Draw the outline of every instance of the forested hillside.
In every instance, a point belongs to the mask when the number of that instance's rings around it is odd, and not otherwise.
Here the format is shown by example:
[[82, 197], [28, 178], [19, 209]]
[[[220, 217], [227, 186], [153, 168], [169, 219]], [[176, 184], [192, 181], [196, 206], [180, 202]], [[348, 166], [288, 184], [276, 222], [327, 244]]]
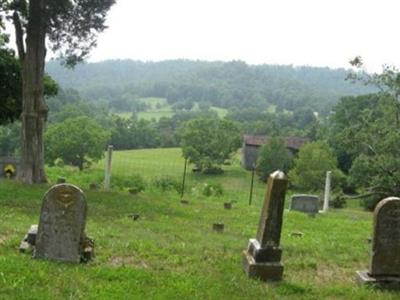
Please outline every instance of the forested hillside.
[[264, 109], [270, 104], [274, 105], [279, 110], [285, 109], [291, 111], [300, 107], [307, 107], [322, 113], [328, 112], [341, 96], [364, 94], [372, 90], [361, 85], [353, 84], [345, 80], [348, 71], [343, 69], [336, 69], [309, 67], [301, 67], [270, 65], [249, 65], [241, 61], [223, 62], [212, 62], [181, 60], [176, 60], [157, 62], [146, 62], [127, 60], [111, 60], [98, 63], [90, 63], [79, 65], [73, 70], [63, 68], [56, 62], [47, 63], [47, 72], [64, 88], [72, 88], [78, 90], [82, 97], [100, 102], [113, 103], [118, 107], [141, 97], [157, 97], [166, 98], [168, 102], [178, 108], [191, 108], [195, 102], [225, 108], [241, 108], [248, 107]]

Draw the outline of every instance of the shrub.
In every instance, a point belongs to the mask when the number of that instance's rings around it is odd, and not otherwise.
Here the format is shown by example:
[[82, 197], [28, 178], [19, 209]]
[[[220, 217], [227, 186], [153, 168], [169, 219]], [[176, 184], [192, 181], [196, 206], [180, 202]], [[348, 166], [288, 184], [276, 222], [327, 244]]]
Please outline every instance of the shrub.
[[378, 203], [379, 203], [381, 199], [382, 201], [382, 197], [379, 195], [371, 195], [362, 199], [361, 200], [360, 205], [365, 209], [369, 211], [373, 211]]
[[202, 194], [205, 196], [209, 197], [212, 196], [219, 196], [223, 195], [223, 188], [221, 184], [217, 183], [206, 183], [204, 186]]
[[164, 176], [160, 176], [153, 179], [152, 183], [155, 187], [160, 189], [163, 191], [176, 190], [178, 193], [181, 192], [181, 185], [180, 183], [175, 177], [167, 175], [162, 175]]
[[205, 168], [203, 171], [204, 174], [213, 175], [219, 174], [223, 174], [225, 172], [221, 169], [223, 168], [217, 167], [207, 167], [209, 168]]
[[332, 206], [335, 208], [342, 208], [346, 206], [346, 200], [345, 196], [342, 192], [338, 192], [338, 193], [333, 194], [332, 199]]
[[111, 177], [111, 184], [113, 188], [125, 189], [129, 189], [130, 192], [135, 194], [145, 190], [146, 186], [146, 183], [144, 179], [138, 174], [131, 174], [133, 175], [126, 176], [116, 175]]

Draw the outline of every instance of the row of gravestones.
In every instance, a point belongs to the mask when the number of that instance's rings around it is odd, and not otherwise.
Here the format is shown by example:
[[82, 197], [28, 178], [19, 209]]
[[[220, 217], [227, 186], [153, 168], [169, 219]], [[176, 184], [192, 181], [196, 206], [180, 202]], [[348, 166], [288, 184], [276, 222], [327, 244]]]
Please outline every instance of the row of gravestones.
[[[87, 237], [85, 233], [86, 212], [87, 208], [85, 197], [82, 191], [75, 186], [68, 184], [58, 184], [49, 189], [45, 195], [42, 206], [38, 228], [33, 227], [22, 242], [34, 248], [34, 257], [75, 263], [90, 258], [93, 254], [93, 241]], [[281, 262], [282, 250], [280, 246], [280, 242], [283, 217], [284, 203], [288, 180], [283, 172], [277, 171], [270, 175], [267, 185], [267, 191], [262, 210], [256, 237], [250, 240], [248, 247], [243, 253], [243, 263], [244, 269], [248, 276], [258, 278], [265, 281], [282, 279], [283, 273], [283, 266]], [[372, 244], [372, 255], [369, 271], [357, 272], [360, 282], [394, 282], [400, 285], [400, 198], [388, 198], [381, 201], [376, 208], [374, 214], [374, 228]]]

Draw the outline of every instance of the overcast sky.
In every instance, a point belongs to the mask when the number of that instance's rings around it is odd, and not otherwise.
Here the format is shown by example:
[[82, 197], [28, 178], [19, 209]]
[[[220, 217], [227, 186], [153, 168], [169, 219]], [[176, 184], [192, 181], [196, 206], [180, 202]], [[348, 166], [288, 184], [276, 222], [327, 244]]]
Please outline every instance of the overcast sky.
[[287, 64], [338, 67], [349, 67], [348, 61], [358, 55], [362, 56], [369, 71], [380, 71], [382, 64], [397, 64], [400, 60], [400, 0], [117, 0], [116, 4], [109, 13], [107, 23], [109, 28], [99, 36], [98, 47], [92, 51], [90, 62], [114, 58], [126, 58], [155, 61], [180, 58], [208, 60], [226, 60], [240, 59], [252, 64]]

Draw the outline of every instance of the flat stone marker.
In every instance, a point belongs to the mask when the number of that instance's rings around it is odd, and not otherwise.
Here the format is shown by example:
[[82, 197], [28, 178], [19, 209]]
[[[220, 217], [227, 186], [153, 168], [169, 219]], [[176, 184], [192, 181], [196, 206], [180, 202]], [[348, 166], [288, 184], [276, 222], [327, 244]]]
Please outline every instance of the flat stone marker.
[[372, 243], [372, 251], [369, 271], [357, 271], [359, 282], [363, 283], [394, 284], [400, 287], [400, 198], [390, 197], [379, 202], [374, 211], [374, 223]]
[[36, 240], [36, 247], [34, 257], [40, 259], [47, 259], [68, 262], [79, 263], [81, 256], [81, 241], [85, 239], [84, 231], [85, 227], [87, 206], [85, 197], [82, 191], [76, 186], [69, 184], [58, 184], [49, 189], [44, 197], [41, 211]]
[[276, 281], [282, 279], [283, 271], [283, 266], [281, 262], [282, 249], [279, 247], [280, 241], [283, 217], [284, 203], [288, 180], [285, 174], [280, 171], [275, 171], [268, 179], [267, 191], [261, 214], [260, 220], [257, 232], [256, 238], [249, 241], [248, 249], [243, 252], [243, 266], [246, 273], [250, 278], [258, 278], [265, 281]]
[[319, 211], [319, 197], [314, 195], [298, 194], [296, 194], [291, 197], [291, 202], [289, 210], [294, 210], [306, 213], [313, 214], [317, 214]]

